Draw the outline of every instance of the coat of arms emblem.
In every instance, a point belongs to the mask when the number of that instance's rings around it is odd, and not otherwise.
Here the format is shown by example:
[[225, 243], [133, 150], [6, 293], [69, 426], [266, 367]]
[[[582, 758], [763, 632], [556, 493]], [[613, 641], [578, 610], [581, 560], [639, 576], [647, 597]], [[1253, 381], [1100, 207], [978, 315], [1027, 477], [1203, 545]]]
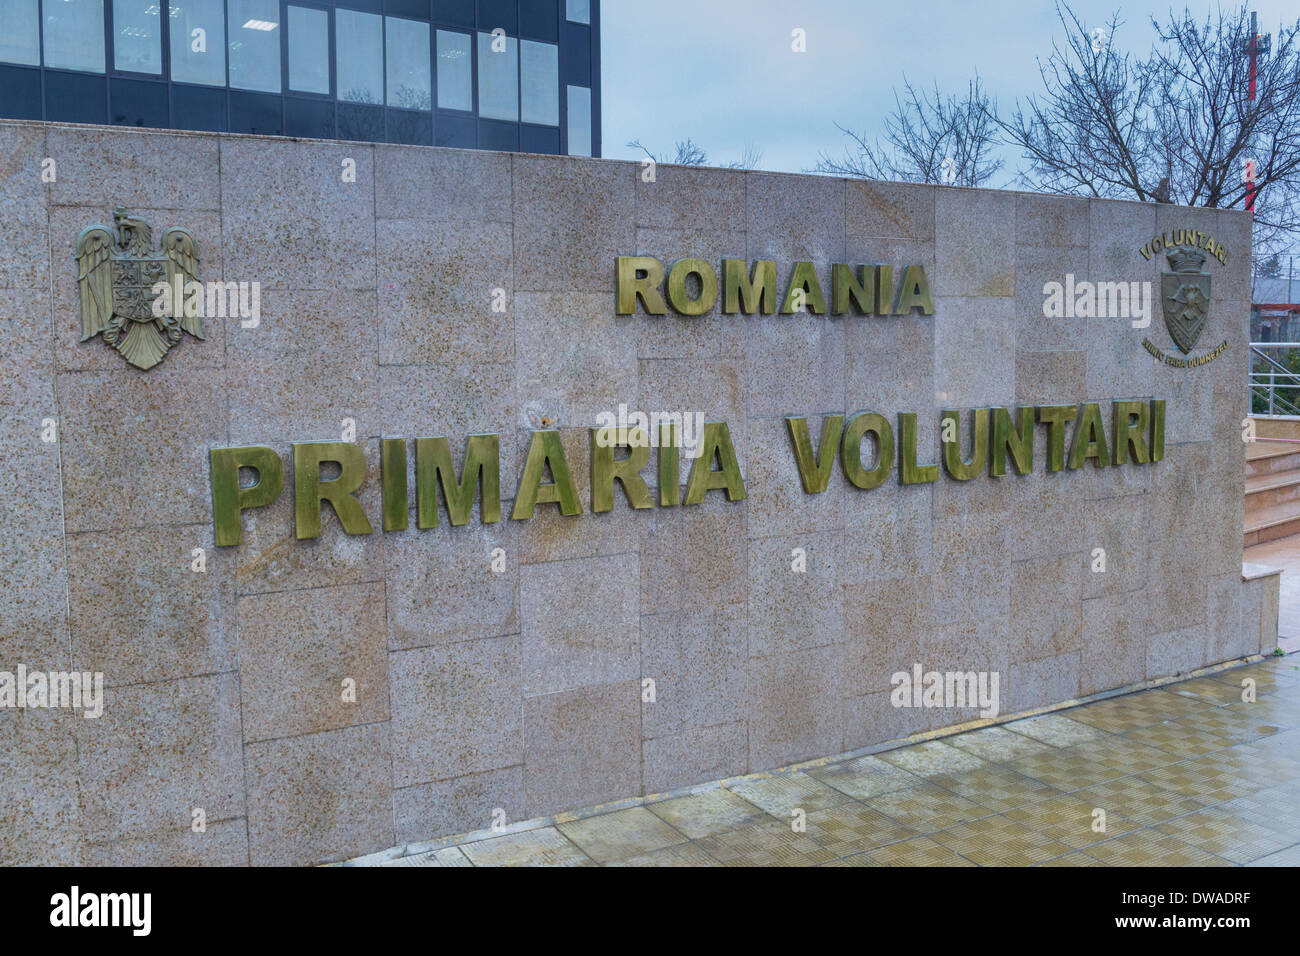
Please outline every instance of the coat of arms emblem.
[[124, 207], [117, 207], [113, 216], [117, 234], [104, 225], [93, 225], [82, 230], [75, 243], [83, 343], [98, 334], [133, 366], [146, 370], [158, 364], [173, 345], [181, 340], [183, 332], [203, 340], [199, 316], [186, 316], [181, 295], [168, 295], [161, 315], [155, 315], [155, 284], [165, 281], [171, 289], [183, 288], [186, 282], [197, 281], [198, 255], [193, 234], [182, 228], [171, 228], [162, 235], [161, 249], [155, 249], [150, 225], [142, 218], [130, 215]]
[[1200, 271], [1207, 255], [1193, 246], [1182, 245], [1168, 252], [1166, 258], [1174, 272], [1162, 274], [1162, 300], [1165, 322], [1173, 341], [1184, 354], [1189, 354], [1206, 323], [1211, 290], [1211, 275]]

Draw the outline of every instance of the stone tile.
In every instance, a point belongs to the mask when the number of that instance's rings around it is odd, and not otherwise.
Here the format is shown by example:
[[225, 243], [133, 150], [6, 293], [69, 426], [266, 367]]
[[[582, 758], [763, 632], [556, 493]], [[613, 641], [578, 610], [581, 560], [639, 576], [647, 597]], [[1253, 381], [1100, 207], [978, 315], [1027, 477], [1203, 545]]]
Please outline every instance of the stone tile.
[[[167, 208], [218, 209], [220, 202], [219, 160], [221, 147], [229, 150], [230, 143], [209, 135], [180, 132], [148, 132], [103, 128], [76, 126], [49, 126], [45, 153], [57, 162], [57, 179], [47, 186], [49, 201], [56, 205], [101, 205], [111, 210], [114, 206], [142, 207], [165, 201], [175, 203]], [[264, 146], [266, 141], [258, 140], [255, 145]]]
[[524, 735], [526, 811], [530, 817], [543, 816], [574, 807], [594, 805], [637, 795], [640, 789], [640, 756], [637, 744], [640, 736], [639, 685], [634, 679], [621, 682], [585, 687], [524, 700]]
[[[60, 670], [70, 665], [70, 649], [68, 625], [68, 598], [63, 537], [59, 528], [43, 528], [45, 516], [33, 516], [28, 508], [6, 511], [11, 520], [34, 517], [39, 529], [26, 533], [8, 528], [0, 539], [0, 573], [7, 586], [6, 600], [0, 604], [0, 660], [9, 663], [21, 661], [33, 669]], [[0, 526], [8, 523], [0, 517]]]
[[[679, 475], [684, 489], [692, 463], [698, 455], [702, 428], [695, 424], [721, 421], [727, 423], [733, 443], [740, 439], [746, 418], [746, 376], [744, 360], [739, 358], [645, 359], [639, 362], [638, 404], [628, 409], [628, 417], [638, 410], [650, 418], [680, 415], [684, 424], [677, 430], [682, 444], [679, 456]], [[644, 473], [648, 484], [657, 489], [657, 452], [653, 452]], [[657, 441], [657, 428], [650, 427], [652, 441]], [[618, 408], [610, 408], [609, 412], [617, 417]]]
[[[118, 530], [147, 525], [172, 525], [211, 522], [207, 448], [225, 442], [226, 395], [220, 372], [191, 371], [163, 366], [146, 373], [124, 366], [111, 372], [83, 372], [61, 376], [58, 385], [66, 531]], [[139, 475], [149, 475], [149, 482], [140, 482]]]
[[383, 580], [385, 536], [382, 531], [380, 456], [378, 440], [364, 443], [367, 462], [366, 479], [356, 496], [373, 529], [371, 535], [346, 535], [330, 505], [321, 505], [321, 537], [301, 540], [296, 538], [292, 484], [292, 446], [273, 445], [280, 452], [286, 487], [271, 505], [242, 512], [242, 541], [235, 549], [236, 585], [239, 596], [297, 588], [318, 588]]
[[952, 774], [981, 769], [985, 765], [984, 761], [976, 755], [954, 747], [942, 740], [933, 740], [886, 752], [879, 755], [881, 760], [922, 777], [927, 777], [942, 774]]
[[607, 866], [640, 867], [652, 866], [657, 867], [717, 867], [722, 865], [705, 851], [693, 843], [684, 843], [667, 847], [606, 864]]
[[[1152, 543], [1143, 535], [1133, 533], [1148, 521], [1147, 512], [1151, 503], [1146, 495], [1132, 495], [1088, 501], [1081, 507], [1084, 515], [1082, 534], [1079, 541], [1085, 551], [1079, 563], [1083, 598], [1122, 594], [1142, 588], [1152, 573]], [[1094, 553], [1100, 548], [1103, 554]]]
[[378, 864], [382, 866], [396, 866], [400, 867], [413, 866], [462, 867], [469, 867], [473, 865], [460, 849], [455, 847], [449, 847], [439, 850], [425, 853], [413, 854]]
[[637, 583], [638, 579], [638, 555], [630, 554], [604, 558], [588, 558], [523, 567], [521, 574], [521, 606], [524, 695], [532, 697], [633, 679], [638, 676], [639, 650]]
[[1016, 352], [1015, 385], [1016, 405], [1043, 405], [1068, 403], [1084, 398], [1087, 393], [1086, 384], [1087, 352], [1083, 350], [1023, 351]]
[[[691, 727], [680, 732], [643, 740], [642, 747], [642, 770], [644, 789], [647, 794], [661, 793], [709, 781], [732, 777], [744, 773], [749, 769], [747, 724], [742, 720], [708, 727]], [[743, 703], [743, 694], [736, 703]]]
[[761, 809], [721, 786], [698, 793], [647, 804], [647, 809], [692, 840], [762, 821], [765, 815]]
[[[60, 709], [6, 709], [0, 712], [0, 773], [15, 784], [0, 788], [0, 818], [6, 822], [0, 833], [0, 866], [82, 865], [80, 811], [78, 796], [79, 773], [75, 732], [77, 723], [92, 723], [102, 718], [87, 719], [77, 713]], [[6, 670], [15, 667], [10, 657], [3, 663]]]
[[1145, 601], [1142, 591], [1114, 596], [1086, 599], [1082, 602], [1084, 627], [1081, 649], [1079, 694], [1087, 695], [1140, 682], [1146, 677]]
[[1089, 201], [1084, 198], [1026, 193], [1015, 193], [1016, 230], [1014, 239], [1018, 245], [1029, 245], [1041, 247], [1087, 247], [1089, 243]]
[[1017, 244], [1015, 248], [1016, 260], [1015, 299], [1015, 341], [1017, 350], [1026, 352], [1077, 351], [1087, 348], [1087, 319], [1070, 315], [1075, 310], [1063, 308], [1065, 315], [1047, 315], [1048, 283], [1059, 283], [1063, 295], [1072, 275], [1075, 282], [1092, 281], [1088, 249], [1065, 245], [1042, 246]]
[[238, 668], [236, 629], [234, 618], [234, 557], [227, 549], [215, 549], [210, 526], [193, 525], [163, 530], [150, 529], [70, 535], [67, 539], [72, 648], [75, 669], [102, 673], [108, 686], [233, 671]]
[[688, 613], [700, 608], [743, 604], [746, 600], [748, 576], [746, 554], [738, 543], [744, 539], [746, 527], [746, 510], [744, 504], [726, 501], [724, 492], [711, 492], [701, 505], [656, 510], [649, 513], [644, 535], [640, 540], [640, 604], [645, 613]]
[[[636, 226], [670, 230], [690, 230], [699, 228], [702, 222], [719, 231], [742, 232], [746, 229], [746, 177], [724, 170], [701, 167], [660, 164], [655, 167], [654, 181], [646, 182], [643, 167], [635, 177]], [[737, 258], [743, 254], [742, 248], [736, 252]]]
[[1018, 713], [1060, 702], [1076, 699], [1079, 693], [1081, 662], [1081, 651], [1076, 650], [1054, 656], [1012, 663], [1003, 691], [1005, 712]]
[[1243, 584], [1240, 573], [1214, 577], [1209, 582], [1207, 592], [1208, 664], [1243, 657], [1256, 651], [1253, 633], [1248, 637], [1243, 621], [1244, 613]]
[[1015, 342], [1014, 299], [963, 297], [935, 297], [935, 401], [945, 408], [963, 409], [996, 405], [1012, 406], [1015, 398], [1016, 346]]
[[444, 148], [436, 149], [376, 144], [374, 149], [375, 217], [379, 220], [412, 220], [424, 223], [443, 222], [511, 222], [511, 155], [502, 153]]
[[215, 675], [105, 689], [103, 714], [96, 719], [75, 719], [83, 838], [90, 843], [114, 842], [190, 826], [194, 809], [201, 808], [208, 820], [216, 821], [243, 816], [245, 804], [240, 745], [239, 683], [235, 675]]
[[1011, 601], [1011, 631], [1019, 645], [1012, 649], [1013, 661], [1026, 662], [1078, 651], [1082, 643], [1083, 627], [1080, 565], [1082, 556], [1076, 553], [1012, 563], [1011, 580], [1019, 584], [1015, 600]]
[[[564, 292], [570, 294], [613, 292], [615, 285], [614, 259], [633, 247], [636, 217], [636, 187], [639, 165], [570, 157], [512, 156], [515, 281], [518, 290]], [[613, 299], [604, 297], [604, 313], [613, 316]], [[517, 302], [519, 316], [529, 312], [523, 301]]]
[[[1149, 242], [1156, 233], [1157, 206], [1153, 204], [1094, 199], [1089, 201], [1089, 277], [1097, 281], [1152, 281], [1152, 263], [1144, 259], [1138, 250]], [[1159, 320], [1153, 317], [1153, 325]]]
[[935, 627], [932, 596], [928, 578], [905, 577], [865, 582], [853, 575], [851, 561], [846, 571], [843, 596], [844, 626], [843, 662], [846, 694], [850, 696], [886, 692], [892, 688], [892, 676], [899, 671], [910, 673], [913, 664], [922, 659], [923, 651]]
[[935, 192], [935, 259], [947, 265], [931, 282], [935, 296], [1007, 297], [1014, 298], [1016, 285], [1015, 261], [1016, 193], [946, 187]]
[[595, 865], [591, 859], [553, 827], [536, 829], [462, 845], [461, 849], [475, 866], [588, 866]]
[[[308, 143], [299, 141], [226, 137], [221, 139], [221, 206], [227, 273], [251, 281], [260, 281], [264, 288], [294, 290], [373, 290], [376, 286], [375, 259], [376, 240], [374, 147], [360, 143]], [[344, 160], [355, 162], [355, 181], [343, 182]]]
[[[748, 237], [748, 259], [804, 260], [822, 263], [843, 262], [845, 226], [845, 182], [838, 178], [747, 172], [746, 177], [746, 229]], [[778, 280], [788, 279], [788, 271], [784, 274], [778, 261]]]
[[749, 764], [752, 771], [767, 769], [814, 757], [838, 752], [842, 749], [843, 727], [839, 704], [840, 680], [835, 667], [837, 652], [833, 645], [769, 657], [751, 657], [748, 682], [750, 707]]
[[[309, 734], [389, 720], [389, 684], [383, 587], [374, 583], [271, 593], [240, 598], [238, 605], [240, 677], [244, 740], [248, 742]], [[354, 682], [355, 701], [346, 699], [349, 680]]]
[[857, 800], [868, 801], [883, 793], [914, 787], [920, 784], [921, 778], [884, 760], [879, 756], [863, 756], [808, 770], [809, 775]]
[[388, 724], [379, 723], [247, 745], [245, 756], [251, 865], [258, 866], [314, 865], [371, 853], [394, 845]]
[[[844, 399], [845, 325], [846, 319], [828, 317], [813, 313], [787, 315], [777, 314], [734, 318], [722, 327], [723, 350], [728, 353], [744, 352], [745, 360], [744, 392], [747, 415], [760, 418], [790, 415], [811, 415], [842, 410]], [[782, 286], [787, 276], [779, 276], [778, 285]]]
[[640, 647], [641, 677], [654, 680], [655, 701], [642, 701], [642, 734], [647, 740], [746, 719], [744, 703], [747, 655], [746, 616], [743, 604], [689, 613], [670, 612], [642, 616], [640, 623]]
[[[226, 385], [230, 393], [228, 427], [231, 444], [266, 444], [277, 448], [294, 441], [338, 441], [349, 424], [359, 440], [380, 435], [379, 370], [375, 350], [369, 345], [377, 320], [374, 292], [310, 292], [264, 287], [260, 324], [255, 328], [241, 329], [233, 319], [228, 323], [230, 365]], [[340, 347], [360, 334], [368, 341], [365, 348]]]
[[1050, 744], [1019, 734], [1000, 726], [991, 726], [945, 738], [946, 743], [990, 762], [1002, 762], [1051, 749]]
[[49, 289], [50, 263], [48, 257], [48, 190], [39, 186], [43, 160], [50, 156], [46, 143], [46, 130], [43, 126], [6, 123], [0, 128], [0, 198], [11, 224], [6, 239], [6, 256], [0, 266], [0, 289]]
[[1046, 714], [1015, 721], [1007, 725], [1007, 730], [1059, 747], [1067, 747], [1072, 745], [1096, 740], [1108, 736], [1105, 732], [1072, 719], [1067, 716], [1056, 714]]
[[845, 184], [845, 223], [844, 230], [847, 234], [868, 237], [897, 237], [923, 240], [934, 239], [935, 187], [866, 180], [847, 180]]
[[525, 414], [534, 413], [549, 418], [554, 424], [545, 427], [573, 427], [585, 429], [596, 426], [600, 412], [617, 410], [619, 403], [633, 402], [638, 390], [638, 365], [635, 351], [623, 343], [633, 332], [635, 316], [615, 316], [609, 294], [558, 290], [554, 292], [518, 292], [515, 297], [515, 349], [519, 358], [517, 368], [517, 399]]
[[839, 531], [818, 534], [751, 540], [748, 544], [748, 633], [749, 653], [754, 656], [794, 654], [806, 649], [841, 643], [845, 637], [843, 617], [841, 577], [842, 553], [846, 543]]
[[639, 806], [620, 811], [593, 816], [558, 824], [557, 829], [596, 862], [606, 863], [680, 844], [686, 843], [686, 837], [647, 809]]
[[1207, 626], [1203, 623], [1163, 633], [1151, 634], [1148, 630], [1147, 645], [1147, 679], [1185, 673], [1205, 665], [1209, 658]]
[[207, 821], [205, 832], [194, 832], [190, 826], [135, 839], [128, 839], [108, 844], [92, 844], [85, 847], [84, 865], [98, 867], [218, 866], [222, 867], [247, 866], [249, 862], [249, 849], [246, 820], [240, 818], [231, 820]]
[[[520, 703], [520, 639], [516, 636], [463, 642], [447, 646], [391, 653], [393, 786], [399, 788], [515, 766], [524, 761]], [[491, 825], [490, 814], [482, 814], [480, 826]]]
[[487, 828], [495, 823], [497, 810], [504, 811], [506, 824], [524, 818], [523, 766], [463, 775], [450, 779], [393, 790], [396, 837], [398, 843], [419, 841], [435, 837]]
[[386, 222], [377, 231], [377, 285], [380, 304], [376, 326], [380, 363], [401, 365], [437, 363], [472, 369], [478, 365], [513, 362], [515, 322], [511, 225], [470, 221], [440, 223], [435, 230], [427, 220], [403, 219]]
[[846, 695], [842, 702], [845, 738], [843, 746], [847, 749], [859, 749], [893, 740], [898, 740], [931, 728], [932, 723], [929, 712], [912, 708], [897, 707], [893, 702], [891, 690], [858, 695]]
[[1005, 617], [1010, 611], [1011, 558], [1015, 556], [1005, 512], [989, 512], [954, 516], [934, 523], [932, 575], [936, 621], [941, 624], [976, 614], [996, 618]]
[[738, 782], [728, 783], [727, 788], [755, 806], [780, 819], [789, 819], [794, 811], [799, 810], [810, 813], [850, 802], [848, 795], [802, 772], [747, 777]]
[[[483, 525], [475, 513], [468, 525], [453, 527], [443, 511], [438, 528], [417, 530], [413, 518], [407, 531], [386, 533], [383, 541], [388, 640], [391, 650], [441, 645], [520, 632], [519, 604], [520, 554], [517, 545], [517, 525], [507, 520]], [[498, 548], [505, 552], [504, 571], [493, 571], [494, 553]]]

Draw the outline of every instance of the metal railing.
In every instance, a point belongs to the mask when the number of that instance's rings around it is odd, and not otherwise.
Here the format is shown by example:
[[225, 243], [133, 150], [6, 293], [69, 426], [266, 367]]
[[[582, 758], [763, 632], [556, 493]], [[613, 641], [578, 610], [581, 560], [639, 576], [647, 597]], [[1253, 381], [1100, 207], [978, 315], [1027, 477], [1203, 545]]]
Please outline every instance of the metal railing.
[[[1300, 342], [1250, 342], [1251, 364], [1249, 376], [1249, 392], [1252, 412], [1273, 415], [1300, 415], [1300, 373], [1295, 372], [1268, 354], [1268, 350], [1300, 350]], [[1256, 409], [1256, 397], [1266, 407], [1262, 410]], [[1278, 394], [1280, 390], [1290, 390], [1285, 396]]]

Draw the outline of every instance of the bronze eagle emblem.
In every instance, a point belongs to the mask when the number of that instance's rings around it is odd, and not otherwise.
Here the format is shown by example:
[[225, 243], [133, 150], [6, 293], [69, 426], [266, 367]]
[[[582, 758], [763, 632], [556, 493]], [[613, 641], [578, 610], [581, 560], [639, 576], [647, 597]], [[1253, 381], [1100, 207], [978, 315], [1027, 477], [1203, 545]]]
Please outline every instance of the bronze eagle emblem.
[[[92, 225], [82, 230], [75, 243], [83, 343], [99, 334], [131, 364], [143, 370], [153, 368], [182, 337], [183, 332], [202, 340], [200, 317], [186, 314], [183, 297], [170, 291], [183, 289], [186, 282], [197, 282], [198, 252], [194, 236], [183, 228], [171, 228], [162, 235], [161, 249], [155, 249], [150, 225], [142, 218], [130, 215], [126, 209], [118, 206], [113, 216], [117, 234], [104, 225]], [[166, 283], [170, 290], [164, 300], [155, 290], [157, 283]]]

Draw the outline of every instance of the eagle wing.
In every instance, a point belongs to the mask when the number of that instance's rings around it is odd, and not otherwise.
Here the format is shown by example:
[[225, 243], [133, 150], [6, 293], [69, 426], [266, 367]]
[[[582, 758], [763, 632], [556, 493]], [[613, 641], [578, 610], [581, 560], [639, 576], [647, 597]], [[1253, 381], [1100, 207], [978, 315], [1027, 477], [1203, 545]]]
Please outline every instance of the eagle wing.
[[104, 225], [93, 225], [82, 230], [77, 239], [75, 258], [78, 268], [78, 278], [82, 331], [81, 341], [85, 341], [104, 330], [112, 314], [112, 270], [109, 264], [114, 244], [113, 235]]
[[[188, 281], [198, 281], [198, 269], [199, 261], [195, 239], [189, 231], [182, 228], [177, 227], [165, 231], [161, 241], [162, 249], [168, 260], [167, 272], [169, 285], [175, 288], [175, 277], [180, 276], [182, 289]], [[178, 321], [182, 329], [197, 338], [203, 340], [199, 316], [186, 316], [184, 308], [184, 294], [172, 303], [173, 315]]]

